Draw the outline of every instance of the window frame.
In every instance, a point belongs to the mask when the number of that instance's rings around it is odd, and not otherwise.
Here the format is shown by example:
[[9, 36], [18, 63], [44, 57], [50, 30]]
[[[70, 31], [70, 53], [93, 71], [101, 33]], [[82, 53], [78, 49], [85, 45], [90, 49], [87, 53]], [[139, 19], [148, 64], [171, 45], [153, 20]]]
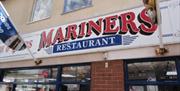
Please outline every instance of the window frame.
[[31, 23], [43, 20], [50, 18], [52, 16], [53, 4], [53, 0], [52, 0], [51, 11], [49, 15], [49, 16], [36, 20], [32, 20], [34, 19], [35, 10], [37, 5], [37, 0], [33, 0], [33, 3], [30, 17], [29, 18], [29, 22]]
[[66, 8], [68, 0], [64, 0], [63, 13], [61, 14], [64, 14], [77, 11], [83, 9], [87, 8], [92, 6], [92, 0], [91, 0], [90, 4], [83, 6], [80, 7], [76, 9], [71, 9], [73, 10], [66, 11]]
[[[129, 86], [131, 85], [135, 86], [139, 86], [154, 85], [158, 85], [156, 86], [161, 85], [165, 85], [163, 86], [170, 85], [180, 85], [180, 56], [174, 56], [170, 57], [166, 57], [152, 58], [148, 58], [134, 59], [130, 59], [124, 60], [124, 69], [125, 75], [124, 73], [125, 80], [124, 78], [125, 82], [125, 91], [129, 91]], [[128, 74], [128, 64], [130, 63], [134, 63], [149, 62], [156, 62], [158, 61], [163, 61], [161, 62], [166, 61], [174, 61], [176, 66], [177, 74], [177, 80], [170, 80], [154, 81], [138, 80], [134, 79], [136, 80], [131, 80], [127, 77], [129, 77]]]
[[[55, 85], [55, 87], [56, 91], [61, 91], [62, 85], [63, 84], [61, 74], [62, 76], [62, 71], [63, 67], [74, 66], [90, 66], [90, 70], [91, 70], [91, 63], [80, 63], [78, 64], [72, 64], [58, 65], [54, 65], [42, 66], [36, 67], [38, 66], [30, 67], [26, 67], [10, 68], [0, 68], [0, 71], [2, 71], [2, 73], [9, 70], [25, 70], [40, 69], [46, 69], [53, 68], [57, 68], [56, 81], [54, 82], [48, 82], [46, 83], [42, 82], [26, 83], [8, 82], [0, 82], [0, 86], [1, 84], [4, 85], [8, 84], [15, 85], [20, 85], [22, 84], [33, 85], [37, 84], [35, 85]], [[1, 76], [0, 75], [0, 80], [4, 81], [3, 80], [3, 77], [5, 77], [0, 74]], [[87, 82], [87, 86], [89, 84], [90, 86], [91, 82], [91, 80], [88, 84]], [[66, 83], [69, 84], [74, 84], [73, 82], [71, 83]], [[81, 83], [75, 83], [78, 84], [83, 84]], [[91, 76], [91, 72], [90, 71], [90, 76]]]

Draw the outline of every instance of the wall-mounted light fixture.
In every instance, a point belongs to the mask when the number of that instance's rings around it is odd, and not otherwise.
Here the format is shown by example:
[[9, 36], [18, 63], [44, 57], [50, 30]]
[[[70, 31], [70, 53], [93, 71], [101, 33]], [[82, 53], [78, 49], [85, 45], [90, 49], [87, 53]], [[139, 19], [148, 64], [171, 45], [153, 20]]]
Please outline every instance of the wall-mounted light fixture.
[[157, 48], [156, 50], [155, 48], [155, 53], [158, 55], [165, 55], [163, 54], [168, 53], [168, 49], [164, 48]]
[[37, 60], [33, 62], [37, 65], [40, 65], [42, 62], [42, 60]]
[[109, 66], [108, 57], [108, 53], [106, 51], [104, 54], [105, 68], [108, 68]]

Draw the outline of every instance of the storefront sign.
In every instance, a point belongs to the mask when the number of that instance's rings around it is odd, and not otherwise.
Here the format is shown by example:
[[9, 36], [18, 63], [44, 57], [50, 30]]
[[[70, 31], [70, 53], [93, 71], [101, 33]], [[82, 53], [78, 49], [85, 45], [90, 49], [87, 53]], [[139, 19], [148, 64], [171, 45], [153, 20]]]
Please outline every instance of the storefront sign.
[[[133, 48], [149, 46], [159, 45], [158, 25], [152, 23], [150, 18], [148, 17], [146, 9], [144, 7], [140, 7], [129, 10], [113, 13], [107, 15], [101, 16], [95, 18], [83, 20], [78, 22], [71, 23], [36, 32], [24, 35], [23, 36], [28, 45], [28, 46], [33, 53], [35, 57], [39, 58], [59, 56], [79, 54], [85, 53], [100, 52], [113, 50], [117, 50], [129, 48]], [[163, 39], [165, 44], [180, 43], [180, 27], [179, 16], [177, 11], [180, 11], [179, 4], [173, 6], [173, 11], [170, 10], [171, 8], [168, 1], [161, 3], [162, 25]], [[31, 58], [26, 50], [15, 52], [7, 48], [2, 44], [0, 47], [0, 61], [6, 61], [30, 59]], [[166, 16], [171, 14], [173, 17]]]
[[[130, 33], [130, 35], [136, 35], [139, 33], [140, 35], [149, 36], [153, 34], [157, 29], [157, 25], [156, 24], [152, 24], [151, 20], [146, 13], [147, 13], [147, 11], [146, 9], [142, 9], [142, 11], [138, 12], [129, 11], [124, 13], [118, 13], [111, 15], [110, 15], [103, 17], [99, 17], [95, 19], [91, 19], [89, 20], [76, 23], [72, 24], [69, 24], [62, 27], [61, 26], [56, 29], [51, 29], [50, 31], [43, 31], [41, 34], [41, 38], [39, 46], [39, 50], [43, 49], [42, 48], [51, 46], [55, 44], [66, 42], [70, 41], [71, 40], [83, 39], [93, 37], [98, 37], [108, 35], [124, 35], [128, 33]], [[52, 34], [55, 32], [55, 35]]]
[[95, 48], [104, 47], [116, 45], [120, 45], [122, 44], [122, 40], [121, 36], [115, 35], [117, 36], [112, 36], [104, 37], [96, 38], [85, 40], [78, 41], [66, 43], [61, 43], [54, 45], [53, 52], [54, 53], [63, 52], [77, 50], [88, 49]]

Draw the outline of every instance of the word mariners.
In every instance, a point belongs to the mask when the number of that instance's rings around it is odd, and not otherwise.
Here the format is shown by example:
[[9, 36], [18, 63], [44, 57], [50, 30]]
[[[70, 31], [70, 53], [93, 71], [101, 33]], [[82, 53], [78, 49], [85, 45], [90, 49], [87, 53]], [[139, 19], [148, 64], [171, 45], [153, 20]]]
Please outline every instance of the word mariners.
[[[49, 35], [46, 35], [46, 31], [43, 31], [41, 34], [41, 38], [38, 50], [39, 50], [45, 47], [48, 47], [55, 44], [64, 42], [66, 41], [79, 39], [87, 37], [98, 36], [117, 35], [117, 34], [122, 35], [127, 33], [128, 32], [133, 35], [139, 33], [146, 36], [149, 35], [153, 34], [156, 30], [157, 29], [157, 25], [152, 23], [152, 22], [151, 18], [148, 17], [146, 8], [145, 10], [144, 8], [138, 15], [135, 15], [135, 13], [133, 12], [128, 12], [120, 14], [116, 14], [102, 18], [100, 17], [97, 19], [85, 21], [75, 24], [65, 25], [65, 27], [60, 27], [57, 29], [51, 29], [48, 34]], [[55, 34], [53, 37], [53, 33], [55, 32]], [[137, 22], [136, 19], [135, 21], [136, 17], [137, 16]], [[137, 23], [138, 22], [140, 23]]]

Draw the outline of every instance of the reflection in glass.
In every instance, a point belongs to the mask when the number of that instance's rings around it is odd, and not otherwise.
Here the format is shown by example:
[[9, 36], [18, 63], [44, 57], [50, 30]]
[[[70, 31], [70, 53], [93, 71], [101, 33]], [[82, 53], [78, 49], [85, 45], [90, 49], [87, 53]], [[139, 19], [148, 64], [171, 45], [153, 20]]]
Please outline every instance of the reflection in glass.
[[142, 86], [130, 86], [129, 89], [129, 91], [144, 91], [144, 87]]
[[39, 20], [44, 19], [50, 16], [52, 9], [52, 0], [36, 0], [33, 13], [31, 21], [35, 21]]
[[129, 86], [129, 91], [180, 91], [180, 86], [175, 86], [177, 85], [172, 86], [174, 85], [167, 86], [163, 86], [151, 85], [147, 85], [143, 86]]
[[65, 3], [64, 12], [68, 12], [82, 8], [90, 6], [92, 1], [90, 0], [63, 0], [67, 3]]
[[0, 84], [0, 91], [55, 91], [56, 86], [54, 85], [44, 85], [36, 84], [30, 85], [24, 84], [18, 85], [16, 84], [12, 85], [14, 84], [9, 84], [3, 85], [5, 84]]
[[146, 62], [132, 63], [128, 64], [128, 76], [130, 80], [136, 80], [138, 79], [150, 81], [163, 80], [170, 80], [177, 79], [177, 75], [176, 66], [174, 61], [159, 61], [157, 62]]
[[64, 84], [62, 87], [62, 91], [79, 91], [80, 86], [77, 84]]
[[56, 81], [56, 79], [57, 69], [55, 68], [51, 68], [47, 69], [38, 69], [22, 70], [13, 70], [7, 71], [6, 70], [5, 75], [3, 79], [3, 82], [11, 82], [24, 83], [28, 83], [43, 82], [52, 82]]
[[91, 79], [90, 78], [90, 66], [88, 65], [84, 65], [82, 66], [71, 66], [63, 67], [62, 74], [62, 82], [63, 84], [61, 86], [61, 91], [90, 91], [90, 85], [89, 83]]
[[62, 82], [86, 82], [90, 81], [90, 66], [72, 66], [68, 67], [64, 67], [63, 69], [62, 76]]
[[90, 85], [88, 84], [89, 85], [85, 84], [63, 84], [62, 86], [62, 90], [60, 91], [90, 91]]
[[15, 91], [55, 91], [55, 87], [56, 89], [55, 85], [41, 85], [37, 84], [39, 85], [33, 84], [35, 85], [17, 85], [15, 89], [17, 90]]
[[0, 91], [12, 91], [13, 87], [14, 86], [10, 84], [4, 85], [5, 84], [0, 84]]

